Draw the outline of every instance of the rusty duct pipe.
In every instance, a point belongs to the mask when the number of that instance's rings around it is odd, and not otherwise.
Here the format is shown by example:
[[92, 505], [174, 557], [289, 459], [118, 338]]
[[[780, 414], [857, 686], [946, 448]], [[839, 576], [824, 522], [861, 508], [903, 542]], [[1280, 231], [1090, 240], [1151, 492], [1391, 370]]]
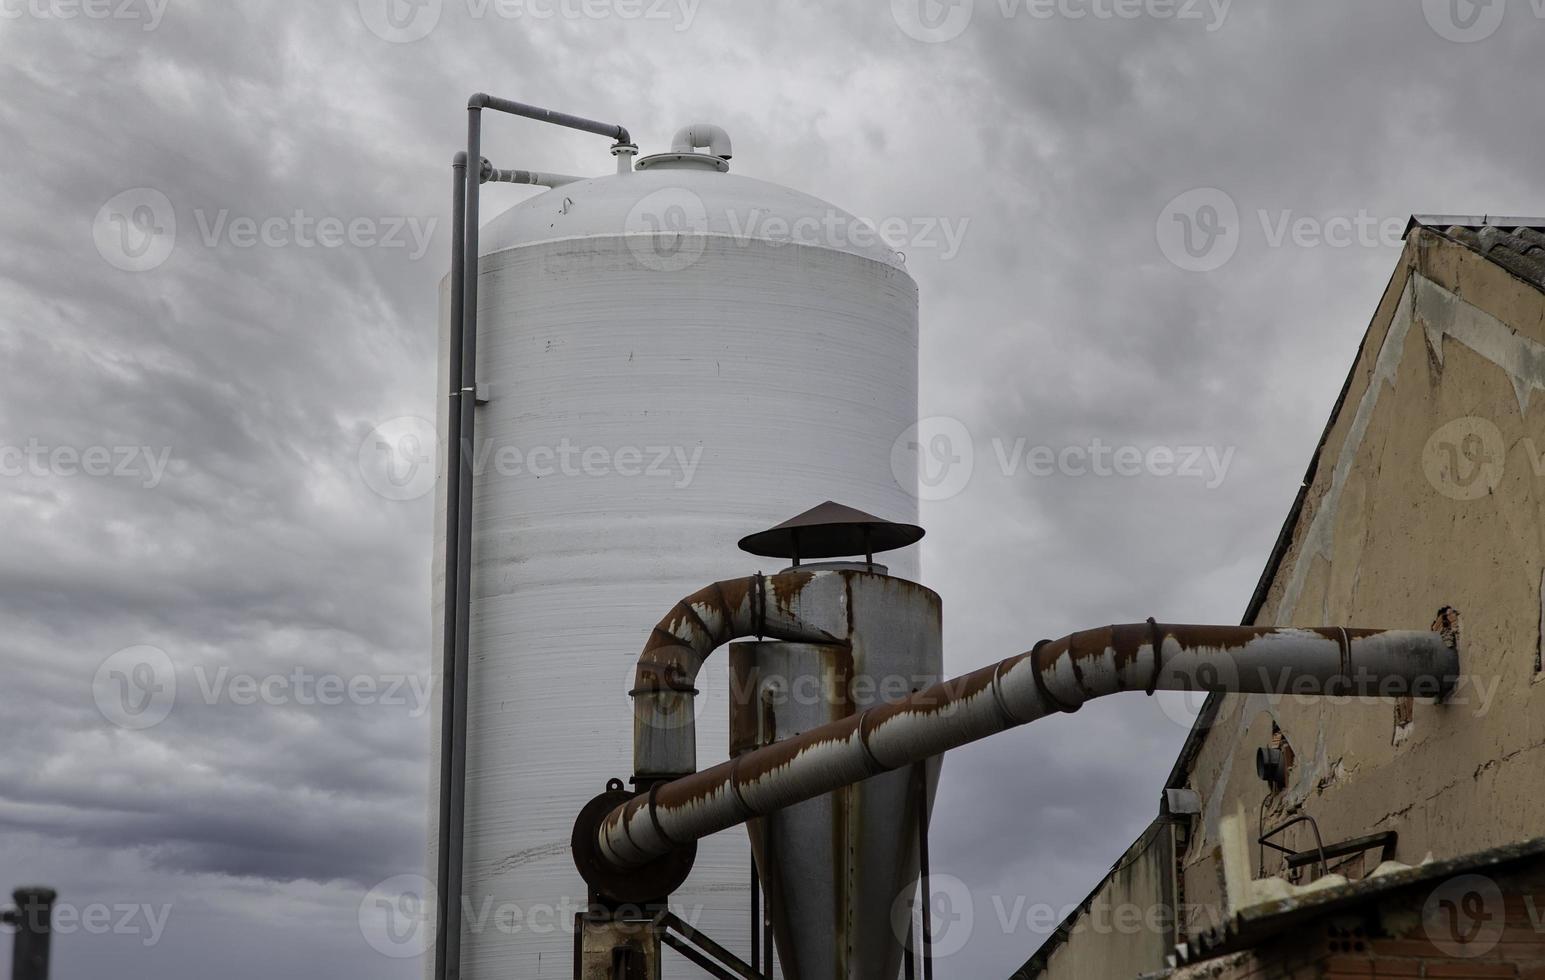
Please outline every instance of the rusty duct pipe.
[[695, 680], [705, 660], [715, 649], [735, 639], [754, 636], [797, 642], [827, 643], [840, 642], [844, 624], [829, 623], [826, 630], [810, 621], [816, 608], [845, 608], [836, 590], [846, 590], [846, 580], [840, 573], [791, 571], [772, 576], [758, 575], [718, 582], [680, 601], [655, 627], [637, 664], [634, 690], [634, 779], [639, 786], [674, 779], [696, 772]]
[[1459, 656], [1439, 632], [1157, 625], [1150, 623], [1093, 629], [1039, 644], [1034, 650], [922, 691], [902, 701], [876, 707], [737, 757], [732, 761], [653, 788], [612, 811], [600, 825], [601, 856], [620, 869], [638, 867], [704, 836], [1058, 712], [1074, 712], [1087, 700], [1119, 692], [1156, 690], [1378, 697], [1442, 697], [1458, 679]]

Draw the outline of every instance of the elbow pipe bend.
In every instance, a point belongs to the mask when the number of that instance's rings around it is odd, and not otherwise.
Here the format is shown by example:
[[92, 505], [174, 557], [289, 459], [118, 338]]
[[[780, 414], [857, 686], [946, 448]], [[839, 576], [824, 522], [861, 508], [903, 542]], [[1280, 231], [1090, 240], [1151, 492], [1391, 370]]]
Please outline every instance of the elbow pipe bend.
[[672, 153], [691, 153], [701, 148], [707, 148], [711, 154], [727, 161], [732, 159], [733, 153], [730, 137], [724, 128], [715, 124], [699, 123], [684, 127], [677, 131], [672, 140]]
[[834, 573], [790, 570], [773, 576], [756, 575], [716, 582], [679, 601], [654, 628], [638, 660], [631, 695], [634, 700], [634, 779], [638, 786], [679, 777], [696, 772], [696, 679], [705, 660], [718, 648], [740, 637], [766, 637], [790, 642], [843, 643], [843, 624], [815, 624], [804, 611], [806, 596], [815, 597], [817, 590], [846, 588], [842, 578]]

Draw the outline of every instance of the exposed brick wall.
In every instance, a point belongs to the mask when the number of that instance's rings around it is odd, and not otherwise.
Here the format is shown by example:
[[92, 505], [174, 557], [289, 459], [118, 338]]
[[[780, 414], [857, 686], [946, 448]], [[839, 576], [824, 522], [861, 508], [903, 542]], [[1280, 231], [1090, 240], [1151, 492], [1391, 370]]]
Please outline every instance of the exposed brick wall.
[[1486, 949], [1465, 950], [1479, 955], [1459, 957], [1453, 954], [1454, 940], [1444, 935], [1442, 923], [1421, 925], [1399, 938], [1372, 938], [1366, 955], [1341, 955], [1326, 963], [1335, 965], [1325, 973], [1325, 980], [1378, 977], [1420, 978], [1510, 978], [1514, 980], [1545, 980], [1545, 935], [1534, 920], [1545, 913], [1545, 895], [1506, 895], [1501, 935], [1494, 939], [1488, 936], [1479, 942]]
[[1464, 879], [1453, 879], [1388, 902], [1376, 911], [1303, 925], [1252, 950], [1175, 970], [1171, 980], [1371, 980], [1375, 978], [1448, 978], [1507, 978], [1511, 980], [1545, 980], [1545, 887], [1540, 887], [1542, 873], [1483, 879], [1498, 890], [1478, 900]]

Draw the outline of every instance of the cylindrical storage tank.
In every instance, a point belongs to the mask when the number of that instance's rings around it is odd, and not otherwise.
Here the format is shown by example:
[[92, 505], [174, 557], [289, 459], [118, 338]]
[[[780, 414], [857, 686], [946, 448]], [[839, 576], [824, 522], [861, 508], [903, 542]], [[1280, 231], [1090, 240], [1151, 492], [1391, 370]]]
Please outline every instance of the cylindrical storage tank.
[[[587, 896], [567, 849], [574, 817], [610, 778], [630, 776], [633, 667], [653, 625], [677, 600], [708, 583], [757, 570], [757, 561], [737, 551], [736, 540], [830, 498], [905, 524], [917, 520], [912, 474], [893, 473], [892, 447], [917, 417], [917, 290], [898, 257], [852, 216], [808, 195], [726, 171], [724, 160], [707, 154], [673, 153], [640, 160], [638, 170], [570, 183], [522, 202], [486, 224], [480, 247], [477, 414], [464, 872], [463, 976], [475, 980], [570, 976], [573, 918]], [[743, 831], [704, 840], [692, 877], [672, 898], [677, 913], [740, 956], [750, 955], [750, 853]], [[705, 766], [727, 758], [728, 656], [721, 650], [699, 676], [699, 760]], [[886, 555], [893, 575], [918, 579], [914, 548]], [[675, 954], [668, 954], [667, 977], [701, 975]], [[436, 547], [436, 579], [443, 575], [443, 481]], [[445, 377], [448, 295], [442, 287], [441, 372]]]

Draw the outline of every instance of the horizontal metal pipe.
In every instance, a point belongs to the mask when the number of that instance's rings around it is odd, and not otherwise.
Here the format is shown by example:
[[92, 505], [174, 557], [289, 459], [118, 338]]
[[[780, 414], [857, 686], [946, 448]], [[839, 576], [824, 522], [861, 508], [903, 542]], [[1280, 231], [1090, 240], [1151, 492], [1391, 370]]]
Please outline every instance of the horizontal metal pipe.
[[1152, 623], [1103, 627], [1040, 643], [1032, 651], [752, 752], [715, 767], [655, 787], [614, 810], [601, 825], [600, 851], [619, 868], [637, 867], [709, 834], [1058, 712], [1073, 712], [1091, 699], [1125, 691], [1204, 691], [1344, 697], [1443, 697], [1459, 676], [1459, 656], [1439, 632], [1159, 625]]
[[489, 166], [484, 169], [482, 176], [483, 182], [499, 182], [556, 187], [577, 182], [585, 178], [571, 175], [511, 169], [500, 169]]
[[602, 122], [493, 96], [477, 92], [469, 98], [468, 109], [490, 109], [594, 134], [610, 137], [621, 143], [632, 143], [628, 131], [620, 125]]

